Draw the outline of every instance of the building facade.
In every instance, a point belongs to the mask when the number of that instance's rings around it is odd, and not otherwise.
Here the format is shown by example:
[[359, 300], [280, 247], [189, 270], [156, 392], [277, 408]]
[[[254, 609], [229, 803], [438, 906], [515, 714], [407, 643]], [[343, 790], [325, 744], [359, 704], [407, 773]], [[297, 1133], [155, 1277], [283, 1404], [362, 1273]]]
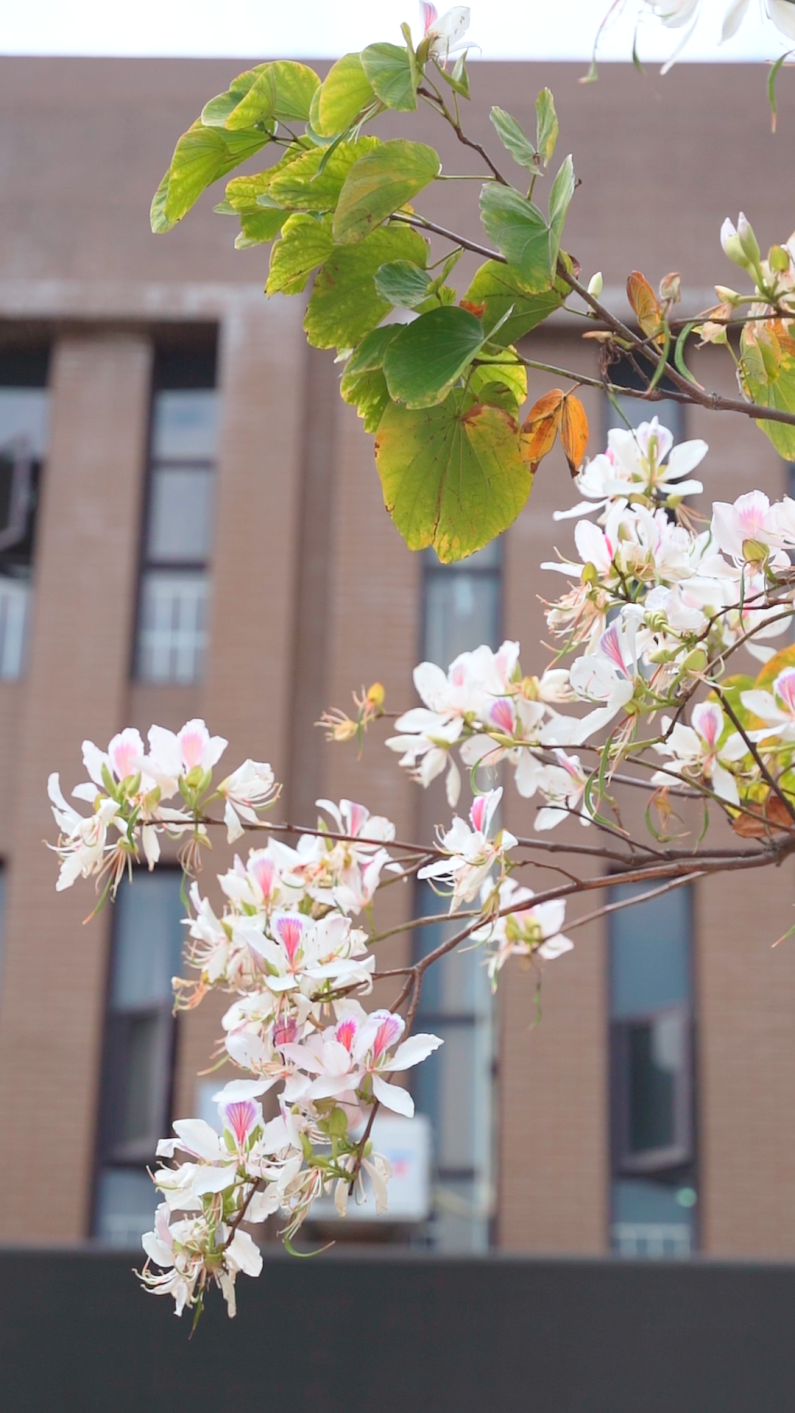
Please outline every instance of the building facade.
[[[177, 137], [240, 68], [234, 61], [0, 59], [0, 101], [0, 821], [2, 944], [0, 1007], [0, 1240], [127, 1243], [153, 1204], [145, 1166], [170, 1121], [206, 1104], [205, 1070], [224, 1008], [216, 997], [174, 1021], [169, 992], [180, 949], [179, 873], [168, 868], [122, 892], [118, 905], [83, 923], [93, 903], [85, 885], [56, 896], [46, 775], [58, 769], [68, 789], [79, 779], [82, 738], [104, 743], [124, 725], [177, 727], [197, 715], [230, 740], [229, 759], [269, 759], [286, 786], [281, 818], [314, 825], [317, 798], [356, 798], [394, 819], [400, 838], [428, 831], [448, 815], [441, 790], [419, 791], [375, 739], [362, 753], [326, 745], [314, 724], [325, 707], [349, 705], [351, 690], [378, 678], [393, 708], [412, 704], [411, 668], [424, 657], [445, 665], [463, 648], [518, 637], [525, 672], [544, 666], [541, 561], [570, 534], [551, 517], [571, 499], [566, 466], [556, 452], [544, 463], [526, 510], [501, 542], [451, 569], [407, 550], [383, 510], [370, 439], [338, 395], [339, 367], [304, 343], [301, 299], [264, 298], [265, 250], [234, 251], [232, 224], [212, 215], [213, 190], [168, 238], [149, 234], [148, 205]], [[386, 1234], [451, 1249], [679, 1257], [795, 1257], [795, 952], [769, 945], [792, 924], [793, 862], [772, 874], [707, 880], [578, 932], [577, 948], [545, 971], [539, 1006], [535, 975], [511, 970], [492, 1002], [476, 952], [462, 952], [425, 992], [422, 1023], [445, 1037], [415, 1091], [433, 1132], [432, 1209], [427, 1221]], [[722, 218], [746, 209], [765, 247], [790, 235], [794, 113], [783, 95], [779, 138], [769, 135], [760, 68], [682, 66], [662, 81], [611, 65], [587, 88], [575, 66], [480, 64], [473, 70], [472, 134], [489, 142], [492, 101], [529, 123], [538, 88], [552, 87], [561, 119], [561, 145], [581, 178], [565, 237], [587, 274], [603, 269], [607, 298], [624, 312], [622, 284], [630, 270], [682, 271], [685, 309], [711, 303], [710, 279], [729, 277], [717, 240]], [[707, 495], [729, 500], [753, 485], [780, 496], [789, 471], [749, 422], [688, 409], [675, 433], [708, 439]], [[554, 319], [531, 337], [534, 359], [592, 370], [594, 353]], [[431, 192], [422, 208], [467, 231], [467, 183]], [[612, 409], [593, 391], [584, 394], [595, 451], [604, 442]], [[385, 901], [390, 926], [428, 902], [401, 885]], [[462, 158], [420, 113], [416, 135], [438, 146], [447, 170], [462, 171]], [[532, 808], [507, 789], [504, 822], [518, 834], [532, 828]], [[703, 353], [704, 378], [732, 391], [724, 361]], [[396, 965], [411, 949], [400, 935], [388, 944]], [[531, 379], [531, 399], [551, 384], [540, 372]]]

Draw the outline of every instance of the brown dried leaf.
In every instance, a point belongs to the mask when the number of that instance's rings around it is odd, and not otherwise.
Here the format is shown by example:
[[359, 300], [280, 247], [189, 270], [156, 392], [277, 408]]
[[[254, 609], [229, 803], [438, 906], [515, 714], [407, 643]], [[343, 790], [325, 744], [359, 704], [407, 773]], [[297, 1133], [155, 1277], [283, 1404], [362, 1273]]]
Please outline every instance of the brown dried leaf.
[[535, 465], [552, 449], [560, 426], [565, 396], [561, 389], [553, 389], [538, 400], [531, 409], [529, 414], [522, 427], [521, 453], [524, 460]]
[[633, 271], [627, 279], [627, 293], [630, 304], [637, 318], [642, 332], [648, 336], [658, 336], [658, 341], [662, 342], [662, 337], [659, 333], [662, 317], [662, 310], [651, 286], [641, 272]]
[[732, 822], [733, 831], [740, 837], [745, 838], [766, 839], [771, 833], [795, 831], [795, 824], [784, 803], [778, 796], [771, 793], [762, 805], [750, 803], [746, 807], [757, 818], [753, 819], [747, 814], [738, 815]]
[[582, 402], [573, 394], [569, 394], [565, 399], [562, 406], [560, 428], [560, 438], [572, 476], [576, 475], [582, 463], [587, 446], [589, 434], [588, 420]]

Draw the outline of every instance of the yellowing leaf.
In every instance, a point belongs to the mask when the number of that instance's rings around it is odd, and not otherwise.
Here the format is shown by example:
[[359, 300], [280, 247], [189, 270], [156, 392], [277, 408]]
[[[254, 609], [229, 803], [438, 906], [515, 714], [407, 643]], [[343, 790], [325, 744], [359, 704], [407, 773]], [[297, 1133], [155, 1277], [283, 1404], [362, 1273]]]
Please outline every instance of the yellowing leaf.
[[453, 562], [472, 554], [507, 529], [524, 507], [532, 485], [532, 473], [521, 459], [519, 429], [515, 420], [501, 408], [473, 404], [467, 395], [457, 389], [441, 404], [422, 410], [410, 410], [391, 402], [383, 412], [376, 439], [376, 459], [386, 506], [409, 548], [418, 550], [432, 545], [443, 564]]
[[344, 244], [360, 241], [431, 182], [441, 169], [438, 154], [428, 145], [396, 138], [379, 145], [359, 158], [349, 171], [340, 192], [333, 223], [334, 241]]
[[318, 134], [324, 137], [332, 137], [347, 130], [365, 108], [375, 101], [375, 92], [365, 72], [360, 55], [356, 53], [348, 53], [334, 64], [322, 84], [313, 102], [311, 120]]
[[662, 320], [662, 310], [651, 286], [642, 273], [635, 271], [630, 274], [627, 281], [627, 293], [630, 304], [636, 316], [642, 332], [648, 336], [658, 336], [657, 342], [663, 342], [662, 337], [659, 333]]
[[[740, 375], [746, 395], [757, 404], [795, 414], [795, 342], [780, 322], [771, 320], [763, 324], [749, 323], [743, 329], [741, 337], [741, 354]], [[785, 460], [795, 460], [795, 426], [760, 419], [757, 424]]]

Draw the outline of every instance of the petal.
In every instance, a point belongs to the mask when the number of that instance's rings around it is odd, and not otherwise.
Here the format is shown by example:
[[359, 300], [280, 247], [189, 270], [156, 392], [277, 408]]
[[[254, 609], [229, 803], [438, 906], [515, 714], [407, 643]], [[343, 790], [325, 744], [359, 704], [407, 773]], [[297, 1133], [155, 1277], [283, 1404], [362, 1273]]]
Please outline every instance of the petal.
[[403, 1071], [419, 1063], [441, 1046], [443, 1042], [441, 1038], [430, 1034], [417, 1034], [399, 1045], [388, 1065], [389, 1071]]
[[397, 1085], [389, 1084], [376, 1073], [372, 1075], [373, 1093], [383, 1106], [397, 1113], [409, 1118], [413, 1117], [414, 1111], [414, 1102], [408, 1091]]

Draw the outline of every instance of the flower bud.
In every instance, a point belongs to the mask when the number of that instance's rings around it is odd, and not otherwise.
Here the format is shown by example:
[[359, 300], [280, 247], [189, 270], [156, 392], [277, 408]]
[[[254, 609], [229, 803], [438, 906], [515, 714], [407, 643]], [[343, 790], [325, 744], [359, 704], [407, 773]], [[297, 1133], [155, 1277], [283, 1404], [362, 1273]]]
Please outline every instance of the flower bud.
[[598, 299], [602, 293], [603, 287], [603, 277], [601, 272], [597, 272], [592, 276], [587, 288], [590, 295], [594, 298]]
[[521, 682], [521, 694], [524, 699], [530, 701], [535, 701], [539, 699], [539, 681], [537, 676], [525, 676]]
[[685, 658], [682, 664], [682, 671], [695, 673], [703, 671], [707, 664], [708, 660], [707, 654], [703, 648], [695, 648]]
[[376, 709], [382, 709], [385, 699], [385, 689], [380, 682], [375, 682], [367, 689], [366, 700], [367, 704]]
[[727, 256], [741, 268], [748, 270], [750, 263], [737, 230], [729, 218], [726, 218], [721, 228], [720, 237], [722, 247]]
[[716, 285], [715, 290], [718, 297], [722, 303], [734, 307], [740, 303], [743, 297], [737, 292], [727, 286]]
[[758, 266], [761, 259], [761, 252], [753, 229], [742, 211], [739, 216], [737, 232], [744, 254], [751, 265]]
[[681, 278], [679, 272], [671, 272], [663, 277], [659, 286], [659, 295], [661, 302], [674, 304], [681, 301]]
[[790, 260], [789, 253], [782, 245], [774, 245], [770, 247], [768, 255], [768, 262], [771, 269], [777, 273], [782, 273], [788, 271], [790, 266]]
[[581, 583], [595, 585], [599, 583], [599, 576], [597, 568], [594, 563], [590, 561], [584, 565], [581, 575]]

